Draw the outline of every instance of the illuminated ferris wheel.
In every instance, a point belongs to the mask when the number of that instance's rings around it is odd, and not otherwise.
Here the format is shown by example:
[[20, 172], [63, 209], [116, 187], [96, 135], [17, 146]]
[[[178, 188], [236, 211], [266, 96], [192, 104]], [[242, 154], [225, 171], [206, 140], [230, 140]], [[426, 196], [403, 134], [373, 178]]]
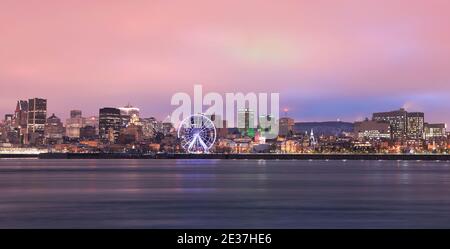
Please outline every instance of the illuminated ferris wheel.
[[181, 122], [178, 131], [178, 137], [181, 141], [181, 145], [187, 153], [208, 153], [215, 141], [216, 137], [216, 129], [213, 123], [210, 119], [205, 116], [200, 114], [196, 114], [188, 117]]

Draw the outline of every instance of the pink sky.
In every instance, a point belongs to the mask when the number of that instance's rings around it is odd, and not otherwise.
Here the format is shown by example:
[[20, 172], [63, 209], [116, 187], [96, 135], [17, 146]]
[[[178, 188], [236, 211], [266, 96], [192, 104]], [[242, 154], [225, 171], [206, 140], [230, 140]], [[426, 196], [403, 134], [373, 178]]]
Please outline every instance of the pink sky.
[[425, 111], [430, 122], [450, 122], [450, 0], [348, 0], [272, 1], [254, 0], [236, 1], [192, 0], [136, 1], [0, 0], [0, 114], [13, 112], [16, 100], [37, 97], [49, 98], [49, 110], [66, 119], [70, 109], [82, 109], [87, 115], [94, 114], [103, 106], [119, 106], [130, 102], [140, 108], [146, 116], [164, 117], [174, 109], [170, 104], [170, 97], [176, 92], [192, 92], [193, 84], [202, 84], [205, 91], [228, 92], [280, 92], [282, 106], [288, 106], [296, 120], [332, 120], [338, 118], [351, 121], [368, 116], [373, 111], [384, 111], [404, 106], [412, 110]]

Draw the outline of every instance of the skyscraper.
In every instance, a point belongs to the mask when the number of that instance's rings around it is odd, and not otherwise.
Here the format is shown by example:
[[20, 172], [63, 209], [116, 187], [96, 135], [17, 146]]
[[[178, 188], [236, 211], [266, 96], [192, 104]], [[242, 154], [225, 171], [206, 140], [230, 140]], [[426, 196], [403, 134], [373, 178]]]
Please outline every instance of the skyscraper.
[[132, 106], [133, 105], [128, 104], [127, 106], [117, 108], [121, 111], [120, 112], [122, 121], [122, 127], [125, 127], [129, 125], [130, 123], [137, 124], [139, 123], [139, 119], [140, 109]]
[[17, 101], [16, 109], [14, 115], [14, 127], [18, 130], [19, 136], [20, 144], [24, 144], [28, 143], [28, 101], [26, 100], [21, 100]]
[[84, 120], [82, 116], [82, 111], [80, 110], [73, 110], [71, 111], [70, 112], [70, 118], [66, 120], [66, 136], [70, 138], [79, 138], [80, 136], [80, 129], [82, 128], [84, 124]]
[[122, 123], [120, 110], [116, 108], [106, 107], [99, 110], [99, 137], [101, 141], [106, 142], [112, 143], [116, 143], [118, 139]]
[[407, 113], [407, 137], [410, 139], [416, 140], [425, 138], [424, 137], [424, 113], [420, 112], [411, 112]]
[[25, 128], [27, 127], [28, 113], [28, 101], [24, 100], [21, 100], [17, 101], [16, 109], [14, 114], [15, 126], [16, 127], [21, 128]]
[[238, 111], [238, 117], [237, 128], [241, 131], [242, 135], [254, 137], [255, 120], [254, 115], [254, 111], [248, 108], [246, 108]]
[[39, 98], [32, 98], [34, 99], [29, 99], [28, 104], [28, 123], [27, 121], [28, 128], [28, 132], [30, 139], [30, 143], [35, 144], [39, 144], [43, 142], [42, 138], [43, 138], [45, 127], [47, 116], [47, 100]]
[[284, 117], [279, 119], [279, 135], [285, 136], [292, 135], [293, 133], [293, 128], [295, 123], [293, 119], [288, 117]]
[[47, 120], [45, 127], [45, 133], [44, 131], [46, 142], [48, 144], [57, 144], [62, 142], [64, 133], [64, 128], [62, 123], [60, 119], [53, 114]]

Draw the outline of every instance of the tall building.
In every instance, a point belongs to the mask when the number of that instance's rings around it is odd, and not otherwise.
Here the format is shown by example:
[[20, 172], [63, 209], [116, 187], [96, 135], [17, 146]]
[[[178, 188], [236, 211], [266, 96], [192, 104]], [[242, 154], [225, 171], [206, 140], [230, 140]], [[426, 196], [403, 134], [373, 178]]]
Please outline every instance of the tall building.
[[238, 118], [237, 127], [241, 132], [244, 136], [248, 136], [252, 137], [254, 136], [255, 120], [254, 111], [248, 108], [238, 110]]
[[407, 113], [405, 109], [402, 108], [396, 111], [387, 112], [373, 113], [373, 117], [372, 119], [373, 121], [377, 121], [386, 122], [390, 124], [391, 133], [392, 135], [392, 139], [397, 140], [405, 139], [407, 135]]
[[70, 113], [70, 118], [66, 120], [66, 136], [69, 138], [79, 138], [80, 136], [80, 130], [84, 125], [84, 119], [82, 116], [82, 111], [80, 110], [71, 110]]
[[110, 107], [106, 107], [99, 110], [99, 136], [100, 140], [104, 142], [115, 143], [117, 142], [122, 124], [121, 113], [119, 109]]
[[70, 113], [70, 117], [73, 118], [81, 118], [82, 116], [82, 111], [80, 110], [71, 110]]
[[4, 120], [5, 124], [9, 126], [13, 126], [14, 115], [12, 114], [5, 114], [5, 118]]
[[6, 114], [2, 124], [1, 122], [0, 133], [0, 140], [13, 144], [19, 144], [19, 134], [18, 130], [14, 126], [14, 115], [12, 114]]
[[24, 100], [20, 100], [18, 101], [17, 102], [16, 107], [14, 115], [15, 127], [21, 127], [26, 128], [27, 124], [28, 116], [28, 101]]
[[153, 117], [149, 117], [151, 118], [143, 118], [141, 122], [142, 124], [143, 138], [145, 139], [149, 139], [153, 138], [156, 134], [156, 128], [157, 120]]
[[90, 125], [86, 125], [80, 129], [80, 139], [87, 140], [92, 140], [97, 138], [98, 137], [98, 133], [96, 128], [95, 127]]
[[95, 135], [98, 135], [99, 133], [99, 117], [97, 116], [91, 116], [84, 119], [84, 127], [90, 126], [88, 127], [94, 127], [95, 129]]
[[294, 119], [287, 117], [283, 117], [279, 119], [279, 135], [286, 136], [292, 135], [293, 133], [294, 123], [295, 125]]
[[20, 144], [24, 144], [28, 143], [28, 101], [26, 100], [21, 100], [17, 101], [16, 107], [14, 115], [14, 127], [18, 130], [19, 136]]
[[60, 119], [53, 114], [47, 120], [44, 133], [47, 145], [48, 144], [57, 144], [62, 142], [63, 140], [64, 133], [65, 133], [63, 125]]
[[420, 112], [408, 112], [407, 115], [407, 137], [414, 140], [423, 139], [424, 137], [424, 113]]
[[136, 126], [139, 122], [140, 109], [132, 106], [132, 105], [129, 104], [124, 107], [120, 107], [118, 108], [120, 111], [122, 122], [122, 127], [126, 127], [130, 124], [136, 124]]
[[43, 138], [45, 127], [47, 116], [47, 100], [39, 98], [28, 99], [28, 123], [27, 121], [29, 139], [30, 143], [34, 144], [38, 144], [43, 143]]

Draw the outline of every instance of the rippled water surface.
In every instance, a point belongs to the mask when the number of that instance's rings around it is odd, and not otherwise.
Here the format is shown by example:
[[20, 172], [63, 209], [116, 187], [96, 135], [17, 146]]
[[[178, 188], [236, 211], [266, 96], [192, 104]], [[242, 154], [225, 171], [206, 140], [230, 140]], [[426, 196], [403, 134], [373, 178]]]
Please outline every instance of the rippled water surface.
[[0, 159], [0, 228], [450, 228], [450, 162], [367, 161], [282, 161], [246, 160], [68, 160]]

